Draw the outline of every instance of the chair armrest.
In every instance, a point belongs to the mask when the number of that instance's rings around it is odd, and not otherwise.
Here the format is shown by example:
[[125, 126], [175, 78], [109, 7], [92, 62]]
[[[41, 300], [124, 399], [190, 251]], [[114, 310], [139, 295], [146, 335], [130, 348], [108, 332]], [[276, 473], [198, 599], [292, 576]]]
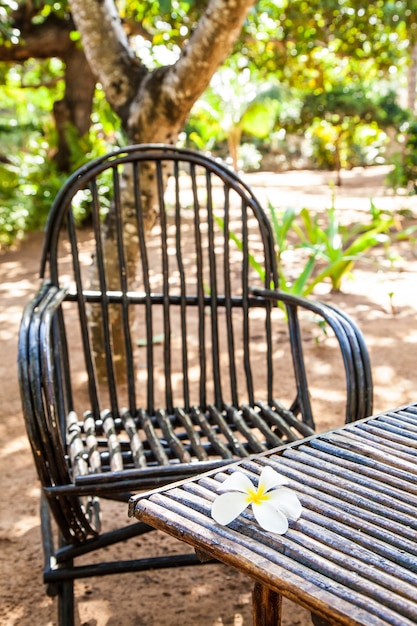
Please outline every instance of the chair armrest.
[[[18, 354], [19, 376], [24, 417], [38, 475], [48, 500], [48, 504], [67, 542], [74, 542], [74, 537], [83, 541], [88, 534], [97, 534], [87, 518], [82, 504], [77, 497], [59, 498], [55, 497], [55, 489], [64, 486], [68, 486], [72, 481], [66, 458], [65, 429], [65, 417], [68, 410], [70, 393], [62, 365], [66, 357], [66, 346], [59, 314], [60, 308], [68, 290], [58, 288], [45, 280], [36, 295], [24, 310], [20, 329]], [[50, 400], [56, 394], [59, 398], [59, 402], [55, 403]]]
[[304, 370], [301, 334], [297, 310], [302, 309], [309, 311], [322, 318], [332, 329], [339, 344], [345, 368], [347, 389], [347, 395], [345, 419], [346, 423], [365, 417], [372, 414], [373, 386], [369, 354], [362, 334], [359, 328], [352, 318], [335, 306], [277, 290], [259, 289], [255, 288], [250, 290], [253, 296], [273, 301], [275, 304], [282, 303], [285, 307], [288, 318], [294, 365], [296, 378], [300, 385], [307, 385], [306, 374]]
[[26, 306], [23, 313], [19, 334], [18, 349], [18, 372], [24, 418], [29, 439], [32, 448], [39, 477], [43, 485], [57, 484], [58, 476], [51, 476], [51, 468], [55, 465], [54, 460], [57, 454], [57, 442], [62, 449], [62, 443], [59, 439], [60, 433], [51, 428], [45, 396], [45, 381], [42, 364], [44, 346], [41, 335], [43, 315], [52, 302], [60, 305], [66, 294], [66, 290], [57, 288], [51, 284], [49, 280], [44, 280], [34, 297]]

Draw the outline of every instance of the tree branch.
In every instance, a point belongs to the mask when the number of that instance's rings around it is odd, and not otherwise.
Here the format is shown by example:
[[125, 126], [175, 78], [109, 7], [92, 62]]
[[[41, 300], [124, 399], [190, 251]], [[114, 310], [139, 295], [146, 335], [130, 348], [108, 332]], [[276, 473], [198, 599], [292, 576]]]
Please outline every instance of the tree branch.
[[173, 83], [177, 82], [183, 89], [183, 97], [191, 98], [193, 102], [201, 95], [208, 85], [213, 74], [229, 54], [241, 31], [245, 19], [251, 7], [255, 4], [256, 0], [210, 0], [206, 10], [199, 21], [192, 35], [179, 60], [171, 69], [176, 78], [172, 78]]
[[157, 69], [145, 78], [131, 108], [128, 127], [129, 137], [136, 141], [166, 141], [174, 144], [177, 135], [183, 126], [192, 106], [208, 86], [214, 73], [230, 52], [234, 43], [238, 37], [247, 14], [257, 0], [210, 0], [190, 39], [184, 48], [179, 60], [173, 65]]
[[23, 38], [15, 45], [0, 45], [0, 61], [4, 61], [8, 62], [12, 61], [23, 62], [32, 57], [40, 59], [45, 59], [53, 57], [64, 58], [74, 45], [69, 36], [70, 33], [74, 28], [70, 21], [59, 19], [51, 15], [43, 23], [26, 25]]
[[68, 0], [74, 21], [81, 35], [86, 56], [92, 69], [102, 86], [108, 101], [122, 119], [126, 119], [126, 113], [143, 77], [147, 74], [147, 70], [129, 47], [128, 39], [123, 27], [113, 0], [104, 0], [100, 2], [93, 0]]

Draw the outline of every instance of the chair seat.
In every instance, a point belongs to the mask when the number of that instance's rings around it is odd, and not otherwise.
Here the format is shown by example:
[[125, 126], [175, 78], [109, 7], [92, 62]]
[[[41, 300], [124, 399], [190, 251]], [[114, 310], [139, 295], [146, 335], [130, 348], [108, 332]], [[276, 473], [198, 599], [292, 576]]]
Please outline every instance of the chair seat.
[[[252, 407], [247, 405], [237, 408], [228, 405], [221, 410], [210, 404], [205, 410], [195, 405], [188, 410], [177, 408], [170, 413], [164, 410], [157, 411], [155, 415], [150, 415], [143, 409], [138, 409], [135, 417], [126, 409], [115, 419], [110, 410], [103, 410], [99, 419], [94, 419], [90, 411], [86, 411], [81, 421], [73, 411], [68, 414], [67, 441], [73, 480], [79, 484], [94, 483], [94, 474], [97, 482], [103, 485], [106, 481], [105, 473], [116, 474], [122, 472], [140, 485], [146, 485], [146, 470], [154, 469], [151, 484], [155, 483], [156, 468], [174, 466], [173, 471], [189, 475], [193, 465], [195, 472], [203, 470], [201, 463], [212, 466], [211, 462], [235, 460], [314, 434], [313, 430], [301, 421], [278, 401], [269, 403], [259, 402]], [[161, 481], [164, 473], [170, 477], [170, 472], [161, 472]], [[126, 470], [135, 470], [126, 474]]]

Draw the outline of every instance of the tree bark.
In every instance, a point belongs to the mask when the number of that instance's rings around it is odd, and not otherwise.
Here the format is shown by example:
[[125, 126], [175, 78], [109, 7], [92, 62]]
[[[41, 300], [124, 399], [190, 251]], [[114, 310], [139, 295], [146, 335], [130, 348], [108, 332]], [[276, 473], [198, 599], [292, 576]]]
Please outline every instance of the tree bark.
[[71, 148], [68, 138], [68, 125], [72, 126], [76, 129], [78, 136], [82, 137], [88, 132], [91, 124], [91, 116], [96, 82], [96, 78], [91, 71], [83, 50], [73, 46], [70, 51], [65, 57], [66, 66], [65, 77], [65, 93], [63, 99], [55, 102], [53, 110], [58, 136], [58, 149], [55, 158], [58, 169], [62, 171], [69, 171], [71, 163]]
[[417, 78], [417, 42], [410, 44], [411, 51], [410, 54], [410, 63], [408, 73], [408, 97], [407, 106], [414, 115], [416, 111], [416, 100]]
[[70, 38], [70, 31], [74, 30], [74, 26], [70, 20], [64, 20], [52, 15], [40, 24], [35, 24], [30, 21], [19, 22], [15, 25], [21, 29], [22, 37], [18, 43], [9, 45], [0, 45], [0, 60], [8, 62], [14, 61], [21, 62], [28, 60], [29, 58], [46, 59], [54, 57], [61, 58], [65, 57], [68, 53], [69, 49], [75, 45]]
[[85, 52], [91, 68], [101, 85], [112, 108], [119, 115], [125, 127], [128, 117], [128, 111], [141, 83], [148, 73], [146, 69], [130, 48], [128, 38], [123, 28], [116, 6], [112, 0], [104, 0], [100, 2], [93, 0], [71, 0], [69, 3], [74, 21], [80, 34]]
[[[102, 85], [108, 101], [121, 119], [130, 143], [164, 143], [175, 144], [193, 104], [206, 89], [214, 73], [229, 53], [239, 34], [247, 13], [256, 0], [209, 0], [206, 8], [176, 63], [149, 72], [132, 51], [113, 0], [69, 0], [72, 16], [81, 36], [86, 56], [92, 70]], [[147, 230], [151, 230], [156, 218], [152, 202], [150, 198], [146, 204], [149, 215]]]

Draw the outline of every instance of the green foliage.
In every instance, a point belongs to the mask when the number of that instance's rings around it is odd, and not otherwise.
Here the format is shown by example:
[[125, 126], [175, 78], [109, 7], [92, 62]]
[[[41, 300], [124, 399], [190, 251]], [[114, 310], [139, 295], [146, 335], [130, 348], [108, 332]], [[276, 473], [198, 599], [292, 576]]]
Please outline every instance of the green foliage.
[[398, 126], [403, 122], [407, 114], [395, 101], [395, 94], [389, 92], [381, 96], [376, 85], [370, 86], [365, 90], [363, 86], [343, 84], [334, 84], [330, 90], [305, 95], [301, 111], [299, 127], [308, 128], [307, 133], [311, 138], [314, 161], [319, 168], [336, 170], [383, 161], [383, 153], [386, 136], [382, 129], [391, 126]]
[[[405, 72], [413, 44], [417, 41], [417, 0], [398, 0], [392, 2], [353, 0], [258, 0], [250, 11], [241, 37], [232, 55], [190, 117], [187, 132], [189, 142], [197, 148], [211, 150], [226, 141], [234, 161], [255, 169], [259, 160], [259, 146], [265, 152], [270, 137], [284, 128], [289, 132], [310, 133], [316, 164], [325, 167], [337, 168], [372, 162], [381, 156], [384, 138], [383, 130], [389, 123], [400, 124], [395, 99], [378, 102], [382, 83], [398, 86], [400, 74]], [[30, 59], [23, 63], [0, 62], [0, 133], [2, 165], [0, 185], [0, 237], [3, 245], [27, 228], [36, 228], [43, 223], [44, 211], [62, 180], [53, 163], [56, 140], [51, 113], [54, 104], [64, 93], [64, 60], [55, 59]], [[117, 3], [117, 9], [136, 54], [148, 69], [175, 62], [179, 58], [207, 4], [206, 0], [125, 0]], [[22, 35], [30, 24], [40, 25], [49, 19], [69, 21], [69, 9], [66, 0], [43, 0], [39, 2], [3, 0], [0, 6], [0, 59], [10, 59], [9, 52], [24, 44]], [[91, 132], [80, 138], [68, 127], [72, 168], [125, 140], [118, 119], [109, 109], [102, 94], [98, 89]], [[416, 174], [414, 132], [411, 125], [407, 147], [393, 171], [396, 186], [407, 186], [415, 192]], [[79, 219], [83, 219], [89, 209], [81, 201]], [[69, 36], [72, 41], [79, 42], [79, 33], [74, 29]], [[246, 145], [239, 152], [239, 145], [250, 140], [257, 146]]]
[[[0, 65], [4, 83], [1, 87], [1, 112], [0, 135], [1, 154], [0, 171], [0, 248], [5, 247], [13, 243], [15, 239], [21, 238], [26, 231], [39, 229], [44, 224], [52, 198], [63, 182], [63, 176], [58, 174], [51, 158], [51, 148], [56, 138], [49, 111], [52, 104], [52, 98], [61, 96], [63, 84], [56, 80], [59, 74], [61, 65], [56, 59], [37, 63], [33, 62], [22, 66], [9, 67], [4, 64]], [[50, 81], [55, 88], [40, 87], [33, 90], [32, 85]], [[27, 86], [22, 90], [22, 84]]]
[[[384, 245], [388, 251], [389, 241], [413, 238], [417, 225], [399, 231], [396, 216], [389, 212], [378, 209], [371, 199], [369, 211], [370, 223], [358, 223], [354, 225], [342, 225], [338, 219], [334, 205], [327, 209], [322, 218], [306, 208], [298, 210], [291, 207], [279, 212], [270, 202], [269, 207], [274, 236], [277, 247], [277, 259], [281, 290], [295, 295], [308, 296], [319, 283], [330, 282], [332, 291], [340, 291], [343, 280], [352, 270], [357, 261], [368, 261], [366, 253], [377, 246]], [[265, 279], [264, 270], [252, 255], [249, 255], [249, 263], [263, 281]], [[290, 255], [297, 274], [294, 280], [288, 278], [288, 268], [285, 261]], [[229, 237], [235, 244], [239, 250], [243, 249], [241, 239], [233, 232], [229, 232]], [[224, 229], [224, 221], [216, 217], [217, 224]]]
[[371, 60], [356, 67], [351, 57], [341, 65], [339, 56], [334, 52], [329, 60], [327, 54], [320, 55], [320, 71], [307, 68], [311, 73], [310, 79], [304, 83], [300, 82], [296, 88], [289, 89], [290, 79], [278, 85], [275, 78], [267, 83], [261, 80], [262, 71], [251, 67], [249, 58], [244, 56], [229, 60], [226, 67], [219, 71], [212, 80], [210, 87], [193, 108], [186, 130], [189, 142], [197, 148], [211, 150], [223, 140], [227, 140], [230, 155], [236, 166], [239, 145], [243, 137], [256, 138], [259, 144], [268, 141], [275, 131], [283, 130], [291, 134], [304, 134], [311, 142], [313, 160], [316, 167], [336, 170], [384, 162], [384, 155], [387, 139], [384, 129], [390, 126], [396, 128], [405, 121], [407, 114], [396, 102], [396, 94], [386, 81], [380, 81], [371, 69]]
[[[0, 159], [0, 249], [9, 246], [17, 239], [21, 239], [25, 232], [35, 231], [43, 227], [55, 196], [67, 178], [67, 174], [58, 171], [54, 159], [54, 147], [56, 143], [56, 135], [51, 112], [54, 99], [61, 95], [63, 84], [55, 80], [60, 70], [60, 62], [51, 60], [47, 63], [34, 63], [32, 67], [14, 68], [4, 71], [5, 83], [1, 88], [2, 98], [1, 106], [0, 139], [1, 150]], [[124, 143], [119, 121], [108, 105], [101, 90], [96, 91], [95, 108], [89, 133], [80, 138], [73, 127], [68, 125], [66, 131], [71, 151], [71, 169], [74, 170], [90, 159], [104, 154], [117, 143]], [[81, 223], [89, 214], [88, 200], [80, 197], [76, 212], [77, 219]], [[36, 81], [54, 77], [55, 90], [35, 86], [21, 89], [21, 83], [38, 85]], [[103, 192], [106, 185], [103, 181]]]
[[266, 74], [273, 73], [281, 80], [287, 80], [297, 88], [303, 84], [311, 93], [317, 89], [329, 89], [334, 79], [345, 77], [351, 82], [355, 82], [359, 77], [380, 78], [407, 63], [407, 47], [417, 40], [417, 0], [399, 0], [395, 2], [352, 0], [259, 0], [249, 16], [247, 27], [238, 48], [257, 68], [261, 57], [263, 70]]
[[326, 212], [327, 225], [321, 226], [317, 215], [313, 217], [307, 209], [302, 209], [300, 215], [302, 222], [302, 227], [298, 229], [302, 247], [309, 251], [311, 259], [324, 262], [324, 268], [319, 268], [318, 272], [304, 289], [304, 295], [310, 294], [314, 289], [316, 285], [330, 278], [332, 291], [339, 291], [344, 277], [350, 273], [355, 263], [366, 258], [363, 254], [379, 244], [388, 243], [389, 239], [388, 232], [393, 221], [382, 216], [375, 219], [370, 227], [349, 228], [341, 225], [337, 217], [335, 209], [331, 207]]
[[[259, 0], [249, 17], [247, 27], [238, 50], [246, 57], [248, 68], [254, 66], [267, 77], [271, 74], [290, 89], [303, 103], [300, 116], [296, 113], [284, 119], [281, 114], [278, 123], [289, 133], [308, 133], [312, 141], [313, 157], [318, 166], [337, 170], [382, 159], [384, 154], [383, 129], [390, 125], [397, 127], [404, 115], [395, 101], [400, 82], [404, 79], [413, 44], [417, 39], [417, 0], [401, 0], [394, 2], [351, 0], [299, 0], [272, 2], [268, 0]], [[372, 133], [375, 138], [375, 145], [370, 145]]]
[[64, 175], [57, 172], [53, 162], [48, 160], [48, 147], [32, 140], [30, 147], [36, 146], [36, 153], [24, 152], [5, 163], [0, 164], [0, 249], [9, 246], [17, 239], [22, 238], [25, 232], [37, 230], [44, 225], [52, 200], [64, 181]]
[[[322, 218], [305, 208], [298, 210], [289, 208], [279, 212], [270, 203], [270, 210], [275, 239], [278, 249], [278, 259], [281, 289], [294, 294], [308, 296], [319, 283], [330, 281], [332, 291], [340, 291], [343, 279], [353, 270], [354, 264], [360, 260], [367, 261], [366, 252], [379, 245], [387, 246], [392, 239], [411, 238], [416, 228], [414, 227], [402, 231], [394, 230], [397, 225], [395, 216], [390, 213], [379, 210], [371, 200], [369, 213], [370, 219], [369, 224], [341, 225], [334, 207], [329, 207]], [[296, 279], [291, 281], [287, 276], [286, 261], [289, 252], [301, 267]]]
[[225, 67], [216, 73], [203, 97], [193, 107], [186, 129], [189, 141], [200, 149], [212, 149], [215, 143], [226, 140], [234, 168], [238, 168], [238, 153], [243, 133], [253, 138], [263, 139], [268, 137], [274, 126], [278, 112], [281, 92], [273, 82], [264, 83], [256, 80], [247, 67], [237, 67]]

